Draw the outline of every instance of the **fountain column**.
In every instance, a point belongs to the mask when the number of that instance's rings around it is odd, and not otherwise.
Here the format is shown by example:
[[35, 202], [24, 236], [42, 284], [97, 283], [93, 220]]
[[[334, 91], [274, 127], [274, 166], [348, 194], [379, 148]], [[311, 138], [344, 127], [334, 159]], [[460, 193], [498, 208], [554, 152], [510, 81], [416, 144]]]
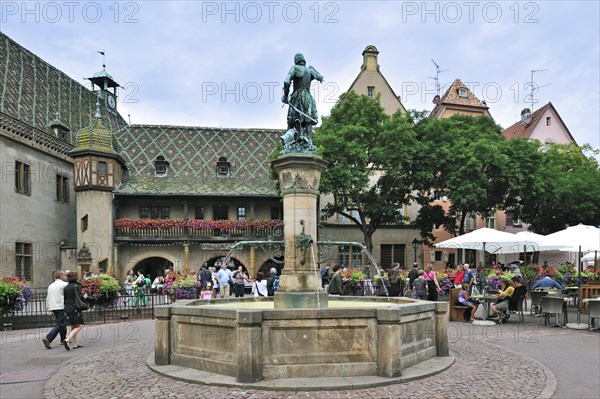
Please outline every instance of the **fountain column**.
[[321, 173], [326, 167], [328, 162], [313, 154], [307, 153], [289, 153], [279, 157], [272, 162], [272, 166], [278, 177], [281, 193], [283, 197], [284, 229], [284, 239], [286, 243], [286, 249], [284, 265], [280, 279], [280, 289], [275, 293], [274, 300], [275, 308], [306, 308], [327, 307], [327, 294], [321, 287], [320, 273], [315, 274], [313, 252], [309, 246], [297, 242], [298, 237], [305, 237], [304, 243], [309, 243], [307, 239], [312, 237], [312, 247], [316, 254], [317, 228], [318, 221], [317, 199], [319, 195], [319, 185]]

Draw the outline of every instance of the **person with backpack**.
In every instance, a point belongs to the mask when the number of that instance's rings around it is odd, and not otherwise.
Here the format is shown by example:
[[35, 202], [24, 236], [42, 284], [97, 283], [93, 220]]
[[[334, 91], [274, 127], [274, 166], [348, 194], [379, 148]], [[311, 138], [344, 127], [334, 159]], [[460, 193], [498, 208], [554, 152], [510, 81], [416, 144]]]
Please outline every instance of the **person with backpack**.
[[277, 275], [277, 271], [274, 267], [270, 269], [270, 275], [267, 279], [267, 290], [268, 296], [274, 296], [274, 293], [278, 290], [279, 286], [279, 276]]
[[255, 280], [253, 283], [252, 288], [252, 293], [254, 297], [266, 297], [268, 294], [267, 284], [267, 280], [264, 277], [264, 273], [260, 271], [259, 271]]

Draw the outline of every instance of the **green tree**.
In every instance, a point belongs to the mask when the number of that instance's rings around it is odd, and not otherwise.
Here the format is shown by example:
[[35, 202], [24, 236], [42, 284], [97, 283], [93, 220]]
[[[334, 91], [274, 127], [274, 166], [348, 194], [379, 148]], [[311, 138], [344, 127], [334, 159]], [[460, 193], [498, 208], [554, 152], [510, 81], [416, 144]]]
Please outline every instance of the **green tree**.
[[[530, 170], [528, 179], [519, 192], [513, 192], [511, 196], [515, 213], [523, 222], [531, 224], [531, 230], [540, 234], [549, 234], [563, 229], [568, 225], [575, 225], [580, 223], [597, 226], [600, 222], [600, 169], [597, 159], [598, 151], [593, 151], [589, 145], [580, 147], [573, 143], [568, 145], [557, 144], [552, 146], [545, 152], [537, 151], [539, 162], [536, 170]], [[530, 144], [539, 148], [541, 144], [538, 140]], [[523, 163], [524, 158], [518, 158], [517, 164]]]
[[[463, 115], [455, 115], [445, 119], [429, 118], [423, 119], [416, 124], [417, 138], [420, 142], [420, 153], [414, 165], [412, 185], [416, 193], [416, 198], [421, 207], [415, 222], [426, 242], [431, 242], [433, 238], [431, 231], [437, 225], [443, 225], [444, 229], [452, 234], [464, 234], [466, 218], [471, 215], [484, 215], [495, 210], [504, 208], [511, 183], [510, 174], [512, 170], [510, 157], [505, 139], [501, 134], [502, 129], [491, 118], [484, 116], [475, 117]], [[432, 200], [447, 197], [450, 205], [447, 212]]]
[[315, 132], [314, 143], [319, 147], [319, 152], [329, 163], [328, 168], [323, 172], [320, 187], [322, 194], [333, 194], [333, 201], [326, 204], [322, 209], [322, 217], [328, 218], [336, 214], [343, 215], [359, 227], [363, 233], [364, 243], [370, 252], [373, 248], [372, 236], [379, 227], [385, 224], [396, 224], [403, 223], [402, 206], [410, 201], [410, 168], [413, 156], [418, 149], [413, 130], [413, 119], [411, 115], [397, 113], [391, 116], [387, 115], [381, 105], [379, 99], [349, 92], [342, 94], [328, 117], [324, 117], [322, 124]]

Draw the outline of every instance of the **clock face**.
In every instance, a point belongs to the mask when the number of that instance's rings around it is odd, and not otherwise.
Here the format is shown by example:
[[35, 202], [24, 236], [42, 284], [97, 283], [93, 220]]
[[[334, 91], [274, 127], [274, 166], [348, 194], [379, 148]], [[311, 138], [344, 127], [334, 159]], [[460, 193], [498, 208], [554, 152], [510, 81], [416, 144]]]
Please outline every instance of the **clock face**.
[[116, 107], [116, 101], [114, 97], [110, 95], [108, 95], [107, 99], [107, 103], [110, 108], [113, 109]]

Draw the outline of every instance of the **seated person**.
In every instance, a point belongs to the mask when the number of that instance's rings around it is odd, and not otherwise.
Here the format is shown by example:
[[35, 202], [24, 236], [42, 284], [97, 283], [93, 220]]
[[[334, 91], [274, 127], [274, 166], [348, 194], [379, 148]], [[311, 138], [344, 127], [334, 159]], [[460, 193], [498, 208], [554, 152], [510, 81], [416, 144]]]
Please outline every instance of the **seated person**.
[[518, 311], [518, 304], [520, 299], [527, 294], [527, 288], [521, 284], [520, 276], [514, 276], [511, 281], [511, 284], [514, 289], [512, 296], [508, 299], [509, 307], [509, 311]]
[[497, 294], [499, 299], [497, 303], [493, 304], [490, 309], [492, 315], [496, 315], [500, 318], [502, 314], [502, 310], [508, 309], [509, 305], [509, 299], [513, 296], [514, 288], [509, 281], [503, 279], [501, 282], [501, 287]]
[[546, 276], [535, 283], [532, 288], [534, 289], [543, 288], [556, 288], [562, 290], [563, 288], [560, 284], [548, 276]]
[[478, 304], [471, 300], [471, 298], [469, 294], [468, 295], [469, 286], [471, 286], [467, 283], [463, 283], [461, 291], [459, 293], [458, 301], [465, 306], [469, 307], [471, 308], [471, 312], [470, 321], [474, 321], [475, 319], [475, 313], [478, 307]]

